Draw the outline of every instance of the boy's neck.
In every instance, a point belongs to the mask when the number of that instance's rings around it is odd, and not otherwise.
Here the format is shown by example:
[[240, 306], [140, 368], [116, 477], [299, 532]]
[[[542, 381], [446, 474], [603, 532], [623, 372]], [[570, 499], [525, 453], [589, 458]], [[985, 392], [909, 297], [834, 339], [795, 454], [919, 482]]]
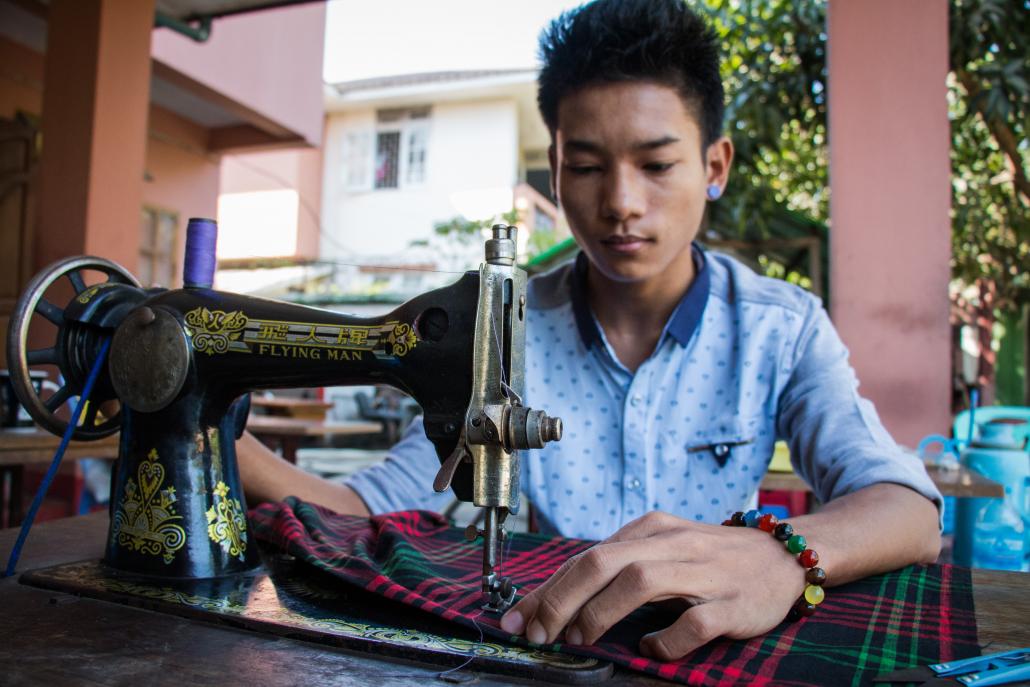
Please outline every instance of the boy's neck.
[[608, 279], [591, 265], [587, 277], [587, 291], [590, 307], [620, 362], [633, 372], [654, 352], [663, 329], [697, 275], [691, 251], [687, 249], [684, 253], [685, 261], [678, 260], [662, 273], [646, 281], [619, 282]]

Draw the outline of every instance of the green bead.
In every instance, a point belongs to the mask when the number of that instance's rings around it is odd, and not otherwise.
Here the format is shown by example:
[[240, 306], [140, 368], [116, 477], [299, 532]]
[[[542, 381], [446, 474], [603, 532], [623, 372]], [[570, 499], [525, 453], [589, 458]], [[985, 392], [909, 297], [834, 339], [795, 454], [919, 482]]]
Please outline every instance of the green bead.
[[791, 553], [798, 554], [805, 550], [807, 543], [806, 539], [801, 535], [793, 535], [787, 540], [786, 545], [787, 548]]
[[816, 605], [820, 604], [825, 598], [825, 591], [821, 586], [809, 585], [804, 589], [804, 597], [807, 602]]

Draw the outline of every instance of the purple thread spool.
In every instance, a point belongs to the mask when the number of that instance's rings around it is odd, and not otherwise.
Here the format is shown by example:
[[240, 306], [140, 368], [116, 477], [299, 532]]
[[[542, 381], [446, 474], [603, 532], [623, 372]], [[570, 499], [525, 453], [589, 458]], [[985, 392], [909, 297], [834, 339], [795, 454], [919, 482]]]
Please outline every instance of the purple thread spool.
[[212, 288], [216, 262], [217, 224], [214, 220], [203, 218], [190, 218], [188, 222], [184, 266], [184, 288]]

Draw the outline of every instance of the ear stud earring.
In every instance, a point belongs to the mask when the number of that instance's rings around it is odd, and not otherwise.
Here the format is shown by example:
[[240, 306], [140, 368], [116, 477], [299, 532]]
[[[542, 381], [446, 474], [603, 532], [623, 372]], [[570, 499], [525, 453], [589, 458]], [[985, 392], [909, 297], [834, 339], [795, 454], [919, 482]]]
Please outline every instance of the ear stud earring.
[[721, 197], [722, 193], [722, 188], [718, 184], [712, 183], [707, 186], [706, 193], [708, 200], [712, 201], [717, 200]]

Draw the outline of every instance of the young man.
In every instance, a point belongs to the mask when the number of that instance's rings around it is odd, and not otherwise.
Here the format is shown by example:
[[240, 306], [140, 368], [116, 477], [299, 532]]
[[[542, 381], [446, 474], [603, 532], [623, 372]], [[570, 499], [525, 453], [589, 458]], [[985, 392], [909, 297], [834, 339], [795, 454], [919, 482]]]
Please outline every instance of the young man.
[[[564, 565], [547, 583], [521, 600], [501, 620], [505, 629], [536, 642], [592, 643], [621, 618], [644, 603], [672, 598], [686, 603], [676, 623], [641, 640], [643, 654], [671, 661], [718, 636], [745, 638], [767, 632], [785, 617], [805, 587], [805, 573], [780, 542], [760, 529], [720, 527], [718, 522], [753, 503], [777, 436], [788, 439], [795, 467], [825, 505], [817, 513], [790, 520], [820, 555], [828, 587], [915, 562], [933, 562], [939, 551], [938, 512], [941, 497], [917, 460], [901, 452], [882, 427], [871, 405], [861, 398], [843, 346], [817, 299], [793, 286], [756, 275], [730, 258], [704, 252], [694, 244], [706, 203], [717, 199], [728, 180], [734, 148], [721, 132], [723, 107], [716, 37], [681, 0], [599, 0], [557, 19], [543, 37], [538, 104], [552, 135], [550, 158], [555, 191], [582, 252], [577, 260], [531, 282], [527, 326], [527, 403], [564, 418], [564, 440], [524, 455], [524, 487], [546, 531], [604, 541]], [[352, 514], [440, 506], [447, 501], [429, 490], [439, 461], [416, 421], [384, 462], [341, 485], [330, 485], [277, 462], [248, 438], [241, 447], [241, 464], [247, 488], [269, 499], [293, 494]]]

